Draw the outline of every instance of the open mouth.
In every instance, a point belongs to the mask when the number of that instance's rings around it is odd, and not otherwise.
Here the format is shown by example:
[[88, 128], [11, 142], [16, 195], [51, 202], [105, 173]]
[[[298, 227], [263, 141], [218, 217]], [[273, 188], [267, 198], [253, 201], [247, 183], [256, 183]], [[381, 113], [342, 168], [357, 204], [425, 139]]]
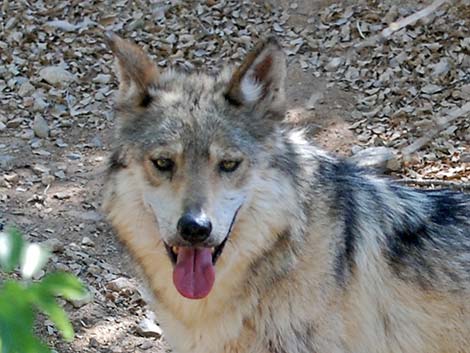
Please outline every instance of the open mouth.
[[[191, 248], [194, 249], [207, 249], [211, 252], [211, 257], [212, 265], [215, 265], [223, 250], [226, 243], [228, 239], [228, 235], [219, 246], [215, 246], [217, 247], [203, 248]], [[169, 246], [168, 244], [164, 243], [167, 252], [169, 257], [172, 262], [172, 263], [176, 265], [178, 261], [178, 256], [180, 252], [181, 249], [185, 250], [186, 247], [174, 246]], [[192, 249], [190, 248], [188, 247], [188, 249]]]
[[171, 246], [165, 243], [165, 247], [169, 257], [174, 265], [173, 274], [173, 282], [176, 288], [181, 295], [190, 299], [200, 299], [206, 297], [210, 292], [215, 281], [215, 265], [220, 256], [231, 233], [231, 231], [241, 205], [236, 211], [230, 225], [226, 237], [218, 246], [212, 247], [201, 247]]

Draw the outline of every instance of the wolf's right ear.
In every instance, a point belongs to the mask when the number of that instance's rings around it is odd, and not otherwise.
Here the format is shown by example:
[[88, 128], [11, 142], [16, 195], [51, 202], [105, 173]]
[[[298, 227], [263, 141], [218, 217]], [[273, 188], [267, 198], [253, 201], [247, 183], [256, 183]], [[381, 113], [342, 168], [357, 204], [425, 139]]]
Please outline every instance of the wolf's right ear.
[[268, 113], [275, 118], [283, 118], [286, 107], [285, 89], [286, 67], [286, 58], [284, 53], [275, 39], [271, 38], [258, 44], [252, 52], [248, 54], [245, 60], [234, 73], [229, 83], [225, 97], [232, 105], [252, 107]]
[[151, 97], [148, 90], [156, 83], [159, 75], [157, 67], [147, 54], [141, 48], [111, 32], [105, 32], [105, 38], [106, 42], [111, 49], [117, 61], [117, 73], [119, 81], [119, 87], [118, 102], [125, 102], [136, 106], [145, 107], [151, 102]]

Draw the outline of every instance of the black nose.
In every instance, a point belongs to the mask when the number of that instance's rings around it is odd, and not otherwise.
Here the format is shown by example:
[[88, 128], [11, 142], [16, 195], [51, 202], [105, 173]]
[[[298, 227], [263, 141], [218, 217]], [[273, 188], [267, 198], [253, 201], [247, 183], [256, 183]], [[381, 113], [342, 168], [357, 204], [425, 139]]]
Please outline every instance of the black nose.
[[190, 213], [186, 213], [179, 219], [177, 225], [177, 229], [182, 238], [192, 243], [195, 243], [203, 241], [208, 238], [210, 234], [212, 229], [212, 225], [208, 217], [204, 214], [199, 214], [195, 215]]

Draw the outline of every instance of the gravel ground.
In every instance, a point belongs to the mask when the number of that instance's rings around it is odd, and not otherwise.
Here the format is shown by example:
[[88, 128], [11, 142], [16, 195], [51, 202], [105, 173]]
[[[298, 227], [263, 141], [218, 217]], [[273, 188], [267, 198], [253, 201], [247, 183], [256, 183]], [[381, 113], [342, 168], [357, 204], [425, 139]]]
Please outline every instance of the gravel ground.
[[[418, 0], [395, 5], [390, 1], [381, 2], [287, 1], [193, 1], [17, 1], [2, 1], [0, 34], [0, 223], [17, 225], [34, 242], [46, 242], [55, 251], [47, 270], [60, 269], [70, 271], [82, 278], [94, 296], [90, 300], [79, 303], [64, 303], [78, 335], [72, 343], [63, 343], [52, 324], [46, 320], [38, 326], [39, 333], [58, 352], [161, 352], [169, 350], [157, 325], [158, 319], [149, 311], [147, 296], [136, 278], [132, 264], [114, 237], [100, 210], [100, 193], [113, 125], [112, 99], [116, 84], [111, 53], [103, 43], [103, 31], [112, 30], [141, 44], [161, 67], [178, 66], [188, 70], [207, 66], [216, 70], [225, 62], [241, 60], [256, 39], [268, 33], [276, 34], [288, 54], [289, 68], [289, 120], [295, 124], [308, 125], [317, 143], [334, 152], [347, 156], [353, 154], [360, 161], [370, 161], [373, 153], [385, 158], [384, 171], [399, 177], [448, 180], [467, 184], [470, 180], [470, 117], [466, 112], [443, 127], [441, 120], [470, 100], [470, 6], [463, 3], [442, 7], [433, 15], [395, 33], [390, 39], [359, 50], [353, 47], [377, 34], [398, 18], [410, 15], [426, 5]], [[435, 128], [440, 132], [416, 152], [407, 155], [403, 149]]]

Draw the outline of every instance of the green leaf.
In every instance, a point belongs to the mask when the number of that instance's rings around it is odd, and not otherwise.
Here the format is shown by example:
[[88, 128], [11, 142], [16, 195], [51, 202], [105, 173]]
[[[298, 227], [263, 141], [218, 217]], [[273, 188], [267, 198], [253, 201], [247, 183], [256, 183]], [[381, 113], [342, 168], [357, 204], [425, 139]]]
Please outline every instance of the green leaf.
[[77, 278], [70, 274], [63, 272], [56, 272], [45, 276], [40, 283], [36, 283], [43, 289], [55, 296], [61, 296], [68, 300], [80, 300], [86, 298], [89, 294], [85, 287]]
[[56, 303], [55, 299], [50, 292], [49, 292], [44, 288], [40, 286], [32, 286], [30, 292], [32, 301], [40, 310], [46, 314], [55, 325], [61, 333], [65, 340], [69, 341], [73, 339], [74, 331], [72, 326], [68, 319], [66, 312]]
[[7, 272], [14, 270], [17, 265], [18, 265], [24, 244], [23, 238], [19, 232], [15, 229], [10, 229], [5, 233], [0, 233], [0, 266]]
[[2, 342], [1, 349], [1, 353], [49, 353], [48, 348], [35, 337], [33, 333], [33, 327], [34, 313], [30, 301], [29, 289], [14, 281], [6, 281], [0, 292], [0, 339]]

